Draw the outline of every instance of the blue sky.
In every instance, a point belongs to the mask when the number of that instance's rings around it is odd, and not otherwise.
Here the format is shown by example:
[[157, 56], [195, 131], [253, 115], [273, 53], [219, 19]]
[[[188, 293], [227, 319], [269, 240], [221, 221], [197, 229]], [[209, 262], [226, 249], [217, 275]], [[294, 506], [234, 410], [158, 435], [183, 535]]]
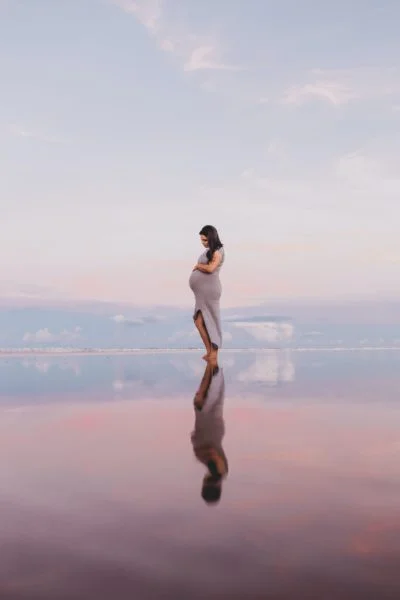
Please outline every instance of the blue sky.
[[206, 222], [217, 225], [228, 252], [223, 274], [224, 306], [247, 305], [275, 298], [362, 296], [376, 294], [397, 299], [400, 291], [400, 246], [398, 230], [400, 219], [400, 42], [398, 36], [400, 5], [397, 1], [326, 1], [264, 0], [204, 2], [169, 0], [0, 0], [0, 69], [2, 81], [0, 121], [1, 199], [0, 250], [4, 258], [0, 274], [0, 296], [34, 294], [44, 299], [107, 300], [145, 304], [190, 304], [193, 298], [186, 282], [200, 252], [197, 233]]

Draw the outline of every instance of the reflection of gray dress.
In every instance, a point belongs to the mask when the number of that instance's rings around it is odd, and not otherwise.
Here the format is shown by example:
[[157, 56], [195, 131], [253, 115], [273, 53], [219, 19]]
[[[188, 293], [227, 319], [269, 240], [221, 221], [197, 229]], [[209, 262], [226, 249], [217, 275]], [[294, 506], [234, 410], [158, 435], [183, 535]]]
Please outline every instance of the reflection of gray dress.
[[194, 451], [207, 447], [215, 449], [223, 458], [227, 467], [227, 460], [222, 447], [222, 442], [225, 432], [225, 427], [223, 415], [223, 409], [225, 390], [225, 384], [223, 370], [219, 369], [218, 373], [213, 376], [209, 387], [204, 405], [201, 411], [195, 410], [195, 427], [191, 437]]
[[[221, 283], [219, 277], [219, 271], [225, 259], [223, 246], [219, 251], [222, 257], [221, 263], [213, 273], [204, 273], [198, 270], [193, 271], [189, 280], [189, 285], [195, 296], [195, 301], [194, 318], [196, 318], [199, 311], [201, 311], [211, 343], [219, 348], [222, 344], [222, 336], [220, 312]], [[198, 262], [202, 264], [208, 264], [207, 250], [199, 257]]]

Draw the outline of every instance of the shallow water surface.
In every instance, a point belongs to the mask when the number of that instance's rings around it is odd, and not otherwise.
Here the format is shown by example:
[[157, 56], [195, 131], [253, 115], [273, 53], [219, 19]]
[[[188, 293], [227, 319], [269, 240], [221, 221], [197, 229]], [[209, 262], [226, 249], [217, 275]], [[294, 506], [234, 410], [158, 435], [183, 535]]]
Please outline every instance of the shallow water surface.
[[[307, 352], [267, 351], [222, 353], [218, 372], [207, 374], [199, 353], [182, 353], [124, 356], [55, 356], [1, 358], [0, 363], [1, 525], [0, 599], [97, 599], [264, 599], [379, 600], [400, 598], [400, 352]], [[194, 409], [193, 398], [200, 385], [205, 391], [201, 412]], [[222, 478], [210, 476], [210, 458], [225, 471]]]

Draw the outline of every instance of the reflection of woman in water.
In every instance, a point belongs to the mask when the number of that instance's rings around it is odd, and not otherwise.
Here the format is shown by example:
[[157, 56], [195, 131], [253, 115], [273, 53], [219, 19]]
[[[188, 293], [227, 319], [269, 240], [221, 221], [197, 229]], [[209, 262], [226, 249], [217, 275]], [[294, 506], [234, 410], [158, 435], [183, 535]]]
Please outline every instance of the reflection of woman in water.
[[194, 322], [199, 332], [206, 349], [206, 353], [203, 358], [213, 362], [217, 362], [217, 354], [222, 342], [220, 311], [221, 284], [219, 277], [219, 272], [224, 260], [224, 249], [216, 228], [207, 224], [199, 233], [201, 242], [206, 249], [199, 258], [189, 279], [189, 285], [195, 296]]
[[208, 471], [203, 480], [201, 495], [207, 504], [216, 503], [220, 500], [223, 480], [228, 475], [228, 463], [222, 445], [225, 429], [223, 414], [223, 407], [225, 388], [223, 372], [218, 366], [214, 366], [208, 363], [199, 388], [195, 395], [194, 401], [195, 411], [195, 427], [191, 437], [194, 453], [197, 459], [207, 467]]

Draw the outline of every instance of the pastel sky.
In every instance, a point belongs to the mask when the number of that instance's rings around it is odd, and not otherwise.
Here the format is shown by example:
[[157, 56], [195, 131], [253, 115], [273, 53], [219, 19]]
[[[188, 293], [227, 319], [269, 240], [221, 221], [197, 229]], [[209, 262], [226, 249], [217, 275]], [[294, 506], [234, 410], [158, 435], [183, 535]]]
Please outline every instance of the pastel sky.
[[400, 39], [398, 35], [399, 0], [301, 0], [31, 0], [0, 0], [0, 208], [1, 296], [30, 291], [51, 298], [118, 300], [139, 303], [188, 304], [192, 298], [187, 280], [200, 252], [198, 231], [206, 222], [218, 226], [227, 254], [223, 277], [225, 305], [256, 302], [274, 297], [369, 295], [400, 297]]

